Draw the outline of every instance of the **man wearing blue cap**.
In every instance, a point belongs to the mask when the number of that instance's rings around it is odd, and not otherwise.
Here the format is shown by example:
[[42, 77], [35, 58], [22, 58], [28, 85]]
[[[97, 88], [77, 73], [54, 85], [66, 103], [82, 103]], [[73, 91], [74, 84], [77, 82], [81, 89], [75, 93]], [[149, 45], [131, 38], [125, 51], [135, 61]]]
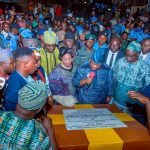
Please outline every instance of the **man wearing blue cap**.
[[115, 104], [123, 111], [127, 113], [132, 114], [132, 110], [129, 108], [132, 108], [135, 103], [135, 101], [131, 100], [128, 95], [128, 92], [131, 91], [139, 91], [143, 89], [146, 85], [150, 84], [150, 67], [143, 60], [139, 58], [139, 55], [141, 51], [141, 44], [136, 41], [132, 41], [128, 46], [125, 53], [125, 57], [118, 59], [113, 68], [114, 74], [115, 85], [114, 88], [114, 94]]
[[75, 86], [77, 90], [76, 94], [77, 100], [78, 98], [79, 103], [88, 104], [102, 104], [109, 103], [113, 93], [113, 81], [112, 72], [107, 66], [103, 64], [103, 56], [100, 56], [99, 53], [95, 52], [92, 56], [91, 59], [83, 64], [77, 69], [73, 78], [73, 86]]

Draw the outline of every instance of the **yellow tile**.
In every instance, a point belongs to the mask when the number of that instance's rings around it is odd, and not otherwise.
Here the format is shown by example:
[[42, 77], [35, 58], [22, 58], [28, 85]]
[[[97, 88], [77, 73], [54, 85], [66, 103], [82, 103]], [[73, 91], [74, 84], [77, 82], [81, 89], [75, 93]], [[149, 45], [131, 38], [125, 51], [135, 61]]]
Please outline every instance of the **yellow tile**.
[[108, 128], [104, 129], [95, 129], [85, 130], [85, 133], [89, 142], [89, 145], [88, 150], [122, 150], [123, 142], [122, 140], [116, 132], [111, 128]]
[[84, 109], [95, 108], [90, 104], [78, 104], [80, 105], [75, 105], [75, 109]]
[[116, 117], [122, 121], [135, 121], [135, 119], [128, 115], [129, 114], [123, 113], [113, 113]]
[[51, 118], [54, 125], [59, 124], [65, 124], [64, 118], [63, 114], [51, 114], [53, 115], [49, 114], [48, 113], [48, 117]]

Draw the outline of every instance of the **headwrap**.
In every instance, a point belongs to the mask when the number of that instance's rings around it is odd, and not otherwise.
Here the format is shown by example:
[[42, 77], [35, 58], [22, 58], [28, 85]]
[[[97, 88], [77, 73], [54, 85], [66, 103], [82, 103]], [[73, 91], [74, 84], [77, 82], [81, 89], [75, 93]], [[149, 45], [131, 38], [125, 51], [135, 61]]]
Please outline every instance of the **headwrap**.
[[33, 48], [36, 49], [37, 49], [38, 43], [37, 45], [37, 40], [33, 38], [29, 39], [23, 39], [23, 46], [26, 47], [33, 49]]
[[132, 41], [127, 47], [126, 49], [131, 50], [129, 51], [133, 51], [139, 53], [141, 52], [141, 44], [140, 43], [136, 41]]
[[27, 39], [28, 38], [32, 38], [33, 36], [33, 34], [31, 30], [29, 29], [23, 28], [25, 29], [20, 29], [19, 32], [22, 37]]
[[72, 56], [74, 54], [70, 51], [71, 50], [66, 47], [61, 47], [60, 50], [59, 57], [60, 61], [64, 55], [68, 53]]
[[96, 40], [96, 36], [93, 34], [86, 34], [85, 36], [85, 40]]
[[8, 59], [13, 58], [13, 54], [11, 53], [10, 49], [0, 49], [0, 62], [3, 62], [7, 60]]
[[97, 64], [102, 64], [104, 59], [104, 55], [99, 53], [100, 52], [96, 52], [92, 55], [91, 60], [93, 61]]
[[44, 43], [52, 45], [53, 44], [57, 44], [58, 40], [56, 35], [53, 31], [52, 32], [50, 28], [48, 31], [45, 31], [43, 37]]
[[45, 104], [47, 100], [47, 96], [46, 87], [44, 83], [45, 82], [43, 82], [39, 80], [35, 81], [34, 81], [27, 84], [21, 89], [19, 90], [18, 95], [18, 104], [23, 108], [29, 110], [37, 110], [43, 107]]

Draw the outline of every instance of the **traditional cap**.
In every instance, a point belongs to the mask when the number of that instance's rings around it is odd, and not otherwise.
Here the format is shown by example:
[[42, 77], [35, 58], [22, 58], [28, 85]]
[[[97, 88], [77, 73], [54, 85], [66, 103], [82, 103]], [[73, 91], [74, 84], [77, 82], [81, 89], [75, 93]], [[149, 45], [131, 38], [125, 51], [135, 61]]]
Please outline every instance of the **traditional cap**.
[[58, 50], [60, 51], [59, 56], [60, 61], [64, 55], [68, 53], [72, 56], [73, 55], [71, 51], [72, 50], [70, 50], [66, 47], [62, 47]]
[[129, 51], [133, 51], [139, 53], [141, 52], [141, 44], [140, 43], [136, 41], [132, 41], [127, 47], [126, 49], [131, 50]]
[[102, 64], [104, 59], [104, 55], [103, 55], [98, 52], [96, 52], [92, 55], [91, 60], [93, 61], [97, 64]]
[[29, 110], [37, 110], [43, 107], [45, 104], [47, 100], [47, 97], [46, 86], [43, 81], [38, 80], [36, 81], [34, 81], [27, 84], [21, 89], [19, 90], [18, 95], [18, 104], [23, 108]]
[[96, 36], [93, 34], [86, 34], [85, 36], [85, 40], [96, 40]]
[[67, 31], [65, 35], [65, 39], [69, 39], [74, 40], [75, 38], [75, 34], [73, 32], [69, 31]]
[[37, 40], [33, 38], [31, 39], [23, 39], [23, 46], [26, 47], [33, 49], [34, 47], [36, 49], [38, 45], [37, 42]]
[[47, 31], [45, 31], [43, 37], [44, 43], [52, 45], [53, 44], [57, 44], [57, 37], [55, 33], [56, 32], [54, 32], [50, 29]]
[[10, 49], [0, 49], [0, 62], [3, 62], [7, 60], [8, 59], [13, 58], [13, 54], [11, 53]]
[[24, 28], [23, 30], [23, 28], [19, 30], [20, 34], [23, 38], [32, 38], [33, 36], [33, 34], [31, 30], [29, 29]]

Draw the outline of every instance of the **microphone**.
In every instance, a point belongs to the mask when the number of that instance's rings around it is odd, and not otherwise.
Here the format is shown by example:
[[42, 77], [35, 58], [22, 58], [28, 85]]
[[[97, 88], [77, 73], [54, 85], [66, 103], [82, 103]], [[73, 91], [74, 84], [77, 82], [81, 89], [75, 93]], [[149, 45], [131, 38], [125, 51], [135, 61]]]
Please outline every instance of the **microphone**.
[[[87, 77], [94, 78], [95, 76], [95, 72], [92, 72], [88, 73]], [[87, 84], [88, 89], [89, 89], [91, 84]]]
[[95, 72], [90, 72], [87, 76], [87, 77], [94, 78], [95, 76]]

